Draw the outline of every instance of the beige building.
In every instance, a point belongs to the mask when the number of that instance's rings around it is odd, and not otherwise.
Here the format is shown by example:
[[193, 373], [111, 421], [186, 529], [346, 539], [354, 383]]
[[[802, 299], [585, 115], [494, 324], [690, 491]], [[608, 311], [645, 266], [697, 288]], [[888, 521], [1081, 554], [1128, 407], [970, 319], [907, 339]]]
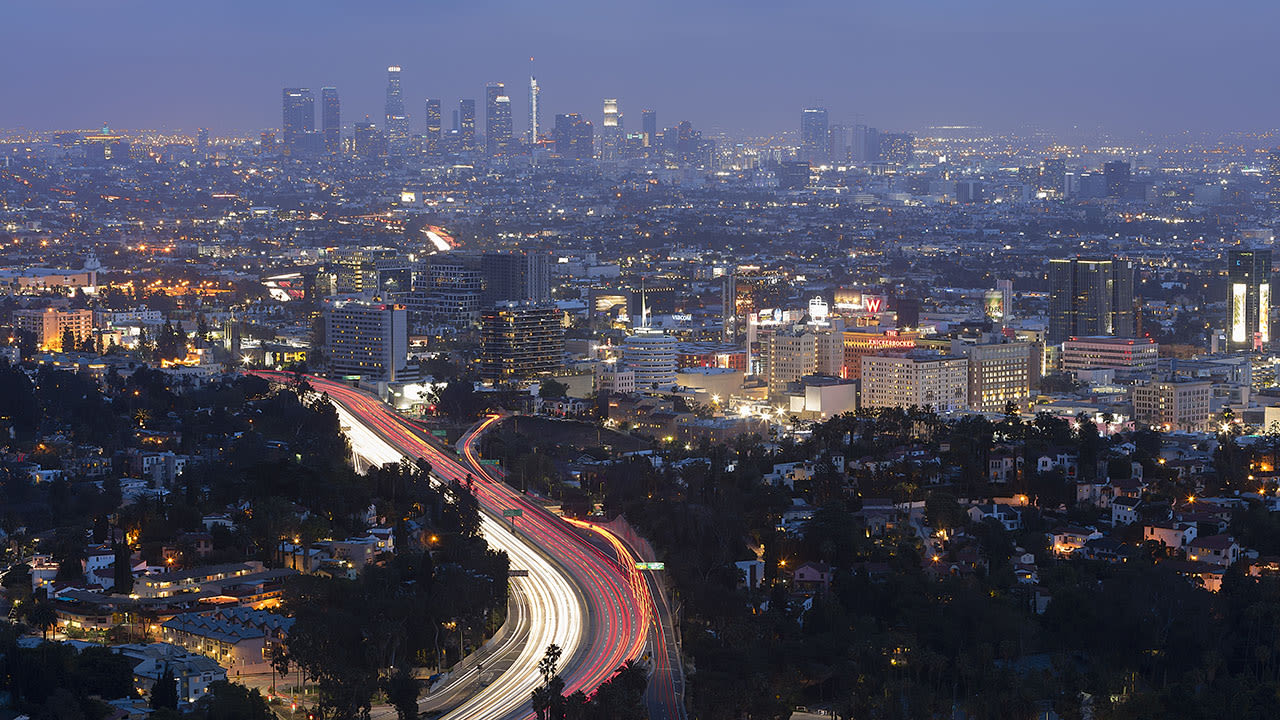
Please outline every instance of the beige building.
[[46, 350], [57, 350], [70, 351], [72, 348], [61, 348], [64, 331], [70, 331], [78, 344], [92, 335], [93, 325], [93, 312], [89, 310], [76, 310], [64, 311], [53, 308], [43, 309], [24, 309], [14, 311], [13, 315], [15, 327], [19, 330], [33, 333], [40, 348]]
[[1067, 372], [1094, 369], [1115, 369], [1117, 376], [1150, 374], [1156, 371], [1158, 365], [1159, 345], [1149, 338], [1127, 338], [1104, 336], [1091, 337], [1073, 337], [1064, 342], [1061, 355], [1062, 369]]
[[805, 328], [796, 330], [774, 332], [767, 337], [767, 345], [761, 348], [767, 352], [767, 358], [762, 358], [761, 364], [765, 371], [770, 398], [780, 398], [786, 395], [789, 387], [806, 376], [818, 374], [839, 375], [843, 359], [843, 333]]
[[861, 358], [862, 407], [891, 407], [930, 406], [940, 412], [963, 410], [968, 402], [968, 358], [921, 351], [903, 354], [865, 356]]
[[1035, 343], [1021, 342], [966, 344], [957, 341], [952, 343], [952, 355], [967, 357], [968, 361], [968, 388], [967, 403], [969, 409], [976, 412], [1003, 413], [1008, 403], [1014, 403], [1020, 410], [1024, 410], [1029, 402], [1031, 385], [1039, 381], [1040, 353], [1039, 346]]
[[1213, 384], [1209, 381], [1183, 381], [1144, 381], [1134, 384], [1132, 392], [1135, 418], [1138, 422], [1170, 431], [1188, 431], [1199, 432], [1209, 430], [1212, 416], [1211, 401]]

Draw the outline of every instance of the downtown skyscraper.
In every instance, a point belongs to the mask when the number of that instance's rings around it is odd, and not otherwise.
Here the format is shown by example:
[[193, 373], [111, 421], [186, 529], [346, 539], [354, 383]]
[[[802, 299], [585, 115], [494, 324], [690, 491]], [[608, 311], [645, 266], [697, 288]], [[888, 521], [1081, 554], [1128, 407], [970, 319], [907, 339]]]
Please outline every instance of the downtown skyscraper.
[[441, 103], [439, 99], [427, 99], [425, 103], [425, 123], [426, 127], [425, 148], [428, 152], [437, 152], [441, 141], [442, 123], [442, 116]]
[[337, 89], [333, 87], [323, 87], [322, 92], [321, 127], [325, 151], [331, 154], [337, 154], [341, 152], [341, 121], [340, 102]]
[[283, 141], [286, 149], [291, 150], [299, 146], [304, 136], [315, 131], [314, 95], [309, 88], [284, 88], [282, 92], [282, 127]]
[[805, 108], [801, 114], [799, 160], [815, 164], [820, 164], [828, 159], [829, 128], [828, 113], [826, 108]]
[[512, 123], [509, 97], [506, 93], [504, 83], [494, 82], [486, 85], [486, 121], [485, 134], [487, 154], [492, 157], [500, 157], [510, 154], [512, 137]]
[[1271, 301], [1270, 294], [1270, 282], [1272, 255], [1270, 250], [1241, 249], [1228, 251], [1229, 313], [1229, 347], [1234, 350], [1260, 349], [1270, 342], [1269, 318]]
[[1072, 258], [1051, 260], [1049, 270], [1050, 293], [1048, 343], [1055, 344], [1063, 342], [1072, 337], [1106, 336], [1131, 337], [1135, 334], [1135, 314], [1133, 290], [1134, 267], [1132, 262], [1118, 259], [1097, 259]]
[[618, 107], [618, 101], [614, 98], [608, 98], [603, 100], [603, 119], [601, 133], [601, 160], [617, 160], [621, 155], [623, 141], [621, 119]]
[[529, 126], [528, 143], [531, 146], [537, 143], [541, 132], [541, 113], [539, 103], [540, 88], [537, 81], [536, 77], [531, 75], [529, 83]]
[[462, 151], [473, 151], [476, 147], [475, 124], [475, 99], [461, 99], [459, 103], [457, 128], [460, 138], [460, 143]]
[[384, 130], [391, 144], [402, 143], [409, 137], [409, 121], [402, 95], [401, 84], [401, 66], [394, 66], [387, 67], [387, 77]]

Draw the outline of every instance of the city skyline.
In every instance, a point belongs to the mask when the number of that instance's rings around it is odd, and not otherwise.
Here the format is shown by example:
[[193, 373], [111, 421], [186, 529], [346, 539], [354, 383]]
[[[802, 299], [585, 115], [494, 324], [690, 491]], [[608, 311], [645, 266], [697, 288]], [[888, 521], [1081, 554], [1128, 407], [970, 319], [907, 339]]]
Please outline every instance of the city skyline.
[[[343, 98], [347, 123], [383, 115], [388, 65], [404, 67], [404, 97], [411, 119], [426, 98], [479, 98], [488, 81], [521, 86], [531, 55], [537, 58], [543, 117], [575, 111], [593, 119], [602, 98], [617, 97], [624, 116], [648, 107], [712, 130], [763, 134], [794, 130], [797, 107], [828, 107], [833, 125], [860, 122], [907, 130], [936, 125], [969, 124], [997, 130], [1036, 127], [1053, 132], [1098, 128], [1124, 136], [1140, 132], [1258, 130], [1274, 127], [1280, 101], [1265, 92], [1265, 19], [1280, 20], [1280, 10], [1251, 3], [1211, 11], [1185, 2], [1161, 3], [1158, 16], [1147, 1], [1108, 9], [1106, 24], [1088, 24], [1098, 13], [991, 1], [959, 7], [853, 7], [827, 2], [806, 3], [805, 11], [779, 15], [769, 3], [706, 3], [683, 12], [677, 24], [659, 9], [605, 8], [582, 21], [577, 1], [535, 10], [497, 2], [409, 10], [381, 5], [357, 16], [323, 3], [300, 15], [285, 7], [253, 8], [255, 23], [244, 24], [233, 1], [216, 17], [146, 2], [122, 10], [73, 1], [7, 10], [18, 26], [37, 26], [58, 19], [58, 35], [18, 34], [0, 52], [7, 67], [21, 67], [40, 57], [42, 72], [9, 76], [0, 127], [44, 130], [84, 127], [212, 128], [217, 133], [250, 132], [278, 125], [271, 101], [282, 87], [337, 87]], [[515, 135], [527, 131], [527, 96], [514, 93]], [[112, 56], [106, 74], [82, 71], [107, 52]], [[423, 28], [439, 29], [426, 44], [413, 42]], [[199, 25], [208, 39], [182, 30]], [[446, 57], [466, 58], [466, 63], [444, 63]], [[831, 21], [813, 24], [814, 12]]]

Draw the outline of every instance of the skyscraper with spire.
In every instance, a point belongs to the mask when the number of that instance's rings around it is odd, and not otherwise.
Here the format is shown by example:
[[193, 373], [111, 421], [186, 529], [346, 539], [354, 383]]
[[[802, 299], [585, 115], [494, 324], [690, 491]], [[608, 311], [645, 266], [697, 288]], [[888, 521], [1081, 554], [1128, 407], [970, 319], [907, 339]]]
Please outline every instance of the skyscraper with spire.
[[401, 88], [401, 67], [393, 65], [387, 68], [387, 79], [384, 129], [389, 141], [393, 143], [402, 142], [408, 138], [409, 132], [409, 119], [405, 109]]
[[539, 99], [540, 89], [535, 76], [531, 75], [529, 81], [529, 130], [528, 141], [531, 146], [537, 143], [541, 130]]
[[603, 119], [601, 137], [601, 158], [605, 160], [616, 160], [621, 156], [622, 134], [621, 118], [618, 108], [617, 99], [608, 98], [603, 100]]

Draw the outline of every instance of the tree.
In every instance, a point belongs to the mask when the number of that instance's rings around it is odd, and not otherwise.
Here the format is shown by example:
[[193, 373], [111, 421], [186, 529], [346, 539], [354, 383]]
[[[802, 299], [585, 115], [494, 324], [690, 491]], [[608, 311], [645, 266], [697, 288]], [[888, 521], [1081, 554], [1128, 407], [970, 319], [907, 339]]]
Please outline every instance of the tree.
[[113, 578], [114, 582], [113, 593], [126, 595], [132, 592], [133, 583], [132, 564], [132, 552], [126, 543], [120, 542], [114, 544]]
[[57, 624], [57, 615], [52, 603], [46, 600], [40, 600], [30, 606], [25, 615], [28, 623], [41, 631], [43, 639], [47, 640], [47, 632]]
[[548, 378], [540, 382], [539, 395], [542, 399], [561, 398], [566, 396], [568, 389], [566, 384], [551, 378]]
[[204, 700], [205, 720], [270, 720], [273, 716], [266, 700], [257, 688], [250, 689], [245, 686], [224, 681], [219, 681], [210, 685], [208, 694]]
[[177, 683], [171, 669], [167, 665], [161, 676], [155, 683], [151, 689], [150, 707], [154, 710], [165, 708], [176, 710], [179, 701]]
[[418, 700], [422, 685], [421, 681], [412, 675], [407, 667], [402, 666], [382, 682], [389, 703], [396, 708], [399, 720], [415, 720], [418, 716]]
[[60, 347], [63, 352], [75, 352], [77, 345], [75, 338], [75, 334], [69, 329], [65, 329], [61, 335]]

